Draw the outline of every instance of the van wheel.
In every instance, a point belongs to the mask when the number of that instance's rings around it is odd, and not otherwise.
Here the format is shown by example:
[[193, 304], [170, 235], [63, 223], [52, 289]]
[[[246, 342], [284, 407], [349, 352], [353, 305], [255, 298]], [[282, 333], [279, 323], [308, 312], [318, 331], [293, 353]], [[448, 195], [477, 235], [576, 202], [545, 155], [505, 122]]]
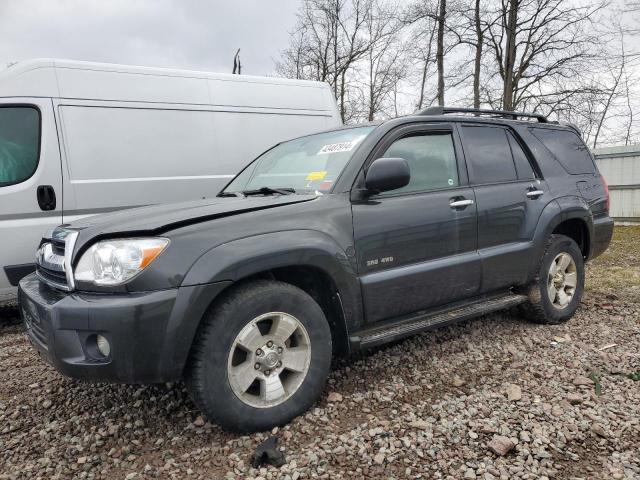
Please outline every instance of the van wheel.
[[558, 324], [566, 322], [573, 316], [579, 305], [584, 289], [584, 260], [580, 249], [574, 240], [566, 236], [554, 234], [550, 237], [537, 274], [535, 279], [528, 289], [528, 301], [519, 307], [526, 318], [534, 322], [546, 324]]
[[219, 303], [215, 304], [206, 315], [196, 337], [186, 375], [186, 384], [195, 403], [207, 418], [218, 423], [225, 429], [242, 432], [266, 430], [286, 423], [307, 410], [322, 393], [330, 368], [332, 350], [331, 335], [328, 323], [320, 307], [308, 294], [296, 287], [279, 281], [260, 280], [245, 284], [233, 290]]

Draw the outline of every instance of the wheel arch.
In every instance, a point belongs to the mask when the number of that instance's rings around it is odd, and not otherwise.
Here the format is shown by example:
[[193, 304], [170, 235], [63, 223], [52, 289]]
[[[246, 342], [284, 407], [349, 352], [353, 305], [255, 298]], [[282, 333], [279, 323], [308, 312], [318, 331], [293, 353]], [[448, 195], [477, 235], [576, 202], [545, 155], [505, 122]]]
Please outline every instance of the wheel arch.
[[292, 284], [309, 294], [321, 307], [329, 323], [334, 343], [334, 354], [349, 355], [348, 332], [358, 325], [362, 317], [362, 308], [359, 282], [353, 265], [344, 250], [327, 234], [310, 229], [270, 233], [248, 237], [221, 245], [204, 254], [192, 267], [185, 277], [183, 285], [229, 282], [226, 288], [210, 301], [213, 305], [229, 290], [254, 279], [269, 278]]
[[593, 219], [587, 203], [581, 197], [571, 196], [566, 196], [557, 199], [549, 203], [541, 213], [534, 235], [534, 249], [529, 270], [531, 279], [537, 270], [538, 264], [543, 255], [548, 238], [554, 233], [566, 235], [575, 240], [581, 248], [585, 260], [589, 258], [591, 254], [593, 233]]

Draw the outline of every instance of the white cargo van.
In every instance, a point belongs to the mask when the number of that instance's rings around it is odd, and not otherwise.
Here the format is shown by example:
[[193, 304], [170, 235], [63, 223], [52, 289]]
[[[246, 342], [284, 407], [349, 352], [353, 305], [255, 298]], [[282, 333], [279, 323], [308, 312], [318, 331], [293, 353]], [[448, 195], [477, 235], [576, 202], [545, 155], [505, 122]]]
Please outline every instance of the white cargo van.
[[21, 62], [0, 72], [0, 301], [13, 297], [19, 279], [33, 269], [34, 253], [42, 235], [52, 227], [88, 215], [136, 206], [171, 202], [213, 196], [241, 169], [264, 150], [283, 140], [338, 126], [342, 123], [328, 84], [316, 82], [46, 59]]

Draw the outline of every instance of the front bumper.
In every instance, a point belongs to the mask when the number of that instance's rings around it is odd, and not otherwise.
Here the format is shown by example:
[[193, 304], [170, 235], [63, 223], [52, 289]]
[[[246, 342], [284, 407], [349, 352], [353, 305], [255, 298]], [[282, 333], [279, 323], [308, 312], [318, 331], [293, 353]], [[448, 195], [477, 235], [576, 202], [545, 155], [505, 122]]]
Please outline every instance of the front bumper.
[[[153, 383], [175, 381], [181, 377], [198, 324], [209, 304], [230, 282], [225, 282], [138, 293], [106, 294], [76, 292], [68, 293], [50, 287], [42, 282], [34, 275], [29, 275], [20, 281], [19, 302], [28, 337], [43, 359], [67, 376], [91, 380], [133, 383]], [[110, 345], [110, 355], [104, 358], [94, 347], [97, 333], [106, 338]]]

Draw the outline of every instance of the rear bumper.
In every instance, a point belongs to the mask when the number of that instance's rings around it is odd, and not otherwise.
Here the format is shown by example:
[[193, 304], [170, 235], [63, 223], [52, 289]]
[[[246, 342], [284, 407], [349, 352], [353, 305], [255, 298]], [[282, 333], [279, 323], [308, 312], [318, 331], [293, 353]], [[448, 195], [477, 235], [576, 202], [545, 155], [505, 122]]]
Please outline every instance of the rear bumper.
[[[90, 380], [132, 383], [152, 383], [174, 381], [181, 377], [198, 324], [208, 305], [230, 282], [225, 282], [157, 291], [123, 294], [67, 293], [54, 289], [41, 282], [32, 274], [20, 281], [19, 300], [27, 335], [43, 359], [67, 376]], [[108, 357], [102, 356], [95, 347], [95, 338], [99, 333], [109, 341], [111, 351]]]
[[593, 220], [593, 231], [589, 259], [595, 258], [603, 253], [608, 248], [613, 234], [614, 222], [612, 218], [608, 216]]

